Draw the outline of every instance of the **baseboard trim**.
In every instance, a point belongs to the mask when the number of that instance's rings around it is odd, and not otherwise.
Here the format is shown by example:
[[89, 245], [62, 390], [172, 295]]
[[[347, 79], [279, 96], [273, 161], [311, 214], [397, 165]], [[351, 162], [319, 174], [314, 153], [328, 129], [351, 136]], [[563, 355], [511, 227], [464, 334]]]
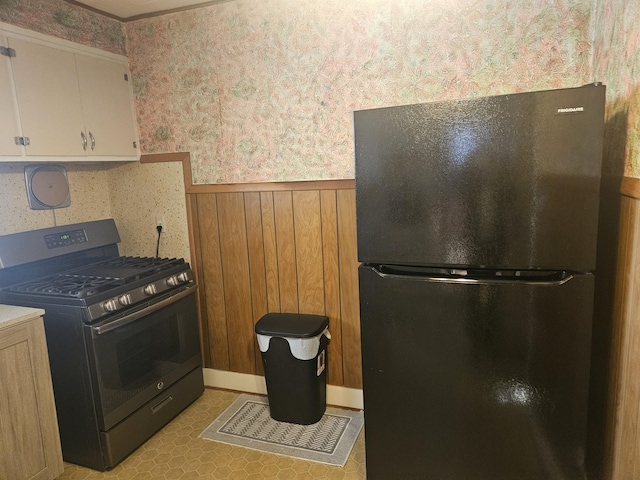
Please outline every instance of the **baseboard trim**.
[[[267, 393], [265, 379], [263, 376], [224, 371], [204, 367], [203, 372], [205, 386], [266, 395]], [[357, 409], [363, 409], [363, 395], [362, 390], [331, 385], [327, 385], [327, 405]]]

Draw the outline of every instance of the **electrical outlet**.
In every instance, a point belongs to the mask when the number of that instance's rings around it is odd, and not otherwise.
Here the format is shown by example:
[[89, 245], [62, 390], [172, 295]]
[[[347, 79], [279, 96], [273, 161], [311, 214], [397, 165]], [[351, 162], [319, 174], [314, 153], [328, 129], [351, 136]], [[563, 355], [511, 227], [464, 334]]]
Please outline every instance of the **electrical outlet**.
[[162, 233], [166, 233], [167, 226], [163, 216], [156, 216], [156, 226], [162, 226]]

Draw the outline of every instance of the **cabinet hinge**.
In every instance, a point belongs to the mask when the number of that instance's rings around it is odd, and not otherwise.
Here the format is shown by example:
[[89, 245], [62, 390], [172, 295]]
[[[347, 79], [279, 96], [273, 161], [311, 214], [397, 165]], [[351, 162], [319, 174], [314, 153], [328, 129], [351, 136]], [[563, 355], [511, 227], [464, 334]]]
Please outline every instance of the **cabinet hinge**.
[[14, 137], [15, 144], [18, 145], [22, 145], [26, 146], [30, 145], [30, 141], [29, 137]]
[[124, 74], [124, 80], [128, 82], [128, 74]]
[[137, 148], [137, 143], [135, 140], [133, 143], [133, 147], [134, 149]]
[[15, 49], [8, 47], [0, 47], [0, 55], [10, 57], [16, 57], [16, 53]]

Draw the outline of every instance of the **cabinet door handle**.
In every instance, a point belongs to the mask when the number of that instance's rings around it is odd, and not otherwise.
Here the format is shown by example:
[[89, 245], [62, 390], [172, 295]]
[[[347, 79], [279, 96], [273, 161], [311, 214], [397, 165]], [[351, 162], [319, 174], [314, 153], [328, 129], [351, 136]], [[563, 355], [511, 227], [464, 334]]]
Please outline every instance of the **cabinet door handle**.
[[89, 135], [91, 142], [91, 149], [92, 151], [95, 150], [95, 139], [92, 133], [89, 130]]
[[83, 143], [83, 150], [86, 151], [87, 149], [87, 138], [84, 132], [81, 131], [81, 136]]

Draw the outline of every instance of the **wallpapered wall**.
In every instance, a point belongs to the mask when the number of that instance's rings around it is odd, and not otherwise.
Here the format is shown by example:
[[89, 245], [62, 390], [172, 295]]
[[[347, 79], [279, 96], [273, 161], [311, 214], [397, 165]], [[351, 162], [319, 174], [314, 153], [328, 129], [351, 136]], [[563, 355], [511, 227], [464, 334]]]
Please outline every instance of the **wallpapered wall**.
[[122, 55], [126, 55], [126, 40], [124, 30], [124, 25], [120, 22], [88, 10], [74, 6], [61, 0], [0, 0], [0, 21], [39, 32], [101, 49]]
[[[607, 117], [610, 123], [610, 139], [606, 145], [608, 151], [604, 158], [615, 162], [619, 159], [624, 165], [624, 172], [627, 176], [640, 177], [640, 3], [635, 0], [610, 0], [598, 2], [594, 65], [595, 77], [607, 84]], [[609, 167], [615, 169], [615, 164]]]
[[640, 67], [640, 7], [635, 0], [592, 1], [579, 0], [535, 0], [523, 5], [505, 0], [356, 0], [348, 3], [341, 0], [235, 0], [216, 5], [125, 24], [59, 0], [0, 0], [0, 20], [116, 53], [128, 52], [134, 76], [142, 152], [192, 151], [194, 183], [214, 183], [351, 178], [353, 173], [351, 112], [355, 109], [452, 98], [579, 85], [597, 79], [608, 84], [608, 116], [623, 115], [627, 121], [626, 174], [640, 177], [640, 125], [637, 72]]
[[593, 2], [581, 0], [533, 0], [524, 4], [507, 0], [360, 0], [348, 2], [341, 0], [237, 0], [199, 9], [127, 23], [128, 54], [133, 72], [141, 145], [144, 152], [191, 151], [194, 183], [222, 183], [353, 178], [352, 110], [443, 99], [580, 85], [592, 81]]
[[598, 79], [608, 84], [609, 117], [622, 114], [629, 124], [625, 151], [627, 174], [640, 177], [637, 70], [639, 66], [640, 6], [633, 0], [592, 1], [580, 0], [532, 0], [525, 5], [507, 0], [356, 0], [348, 3], [341, 0], [233, 0], [218, 5], [126, 23], [119, 22], [59, 0], [0, 0], [0, 20], [116, 53], [128, 53], [132, 67], [143, 153], [189, 150], [193, 156], [194, 183], [214, 183], [352, 178], [353, 174], [352, 111], [357, 109], [434, 100], [579, 85]]

